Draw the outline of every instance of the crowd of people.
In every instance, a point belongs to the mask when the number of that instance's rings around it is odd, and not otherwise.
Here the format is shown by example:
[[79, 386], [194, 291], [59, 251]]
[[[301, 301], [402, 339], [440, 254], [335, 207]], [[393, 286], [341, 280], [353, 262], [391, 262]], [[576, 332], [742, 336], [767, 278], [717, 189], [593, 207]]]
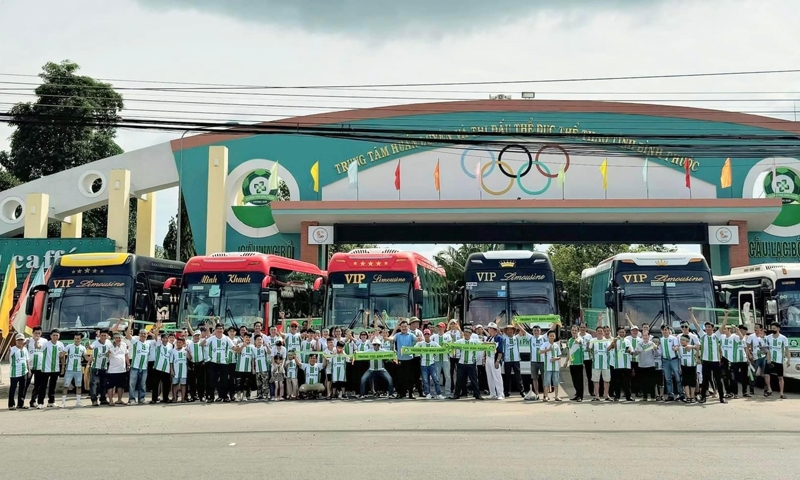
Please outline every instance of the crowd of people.
[[[8, 409], [66, 407], [69, 388], [76, 388], [75, 406], [81, 407], [86, 392], [93, 407], [182, 402], [233, 402], [376, 397], [414, 398], [414, 393], [427, 399], [456, 399], [469, 395], [477, 399], [503, 399], [515, 391], [527, 400], [562, 401], [559, 390], [561, 368], [568, 367], [574, 389], [573, 401], [582, 402], [587, 390], [593, 401], [635, 401], [637, 396], [646, 401], [704, 402], [713, 395], [723, 403], [734, 397], [753, 395], [755, 377], [765, 377], [764, 397], [772, 395], [771, 377], [778, 377], [780, 399], [784, 397], [783, 366], [789, 362], [788, 338], [780, 334], [780, 324], [773, 323], [768, 334], [759, 324], [751, 334], [744, 325], [729, 326], [727, 315], [718, 330], [709, 322], [701, 327], [692, 313], [696, 334], [687, 322], [680, 323], [680, 334], [663, 325], [659, 336], [651, 335], [649, 325], [620, 327], [614, 334], [607, 325], [590, 331], [585, 324], [573, 325], [566, 343], [556, 337], [557, 322], [543, 333], [539, 325], [529, 329], [519, 325], [463, 325], [455, 320], [436, 324], [434, 333], [415, 317], [402, 321], [393, 329], [379, 327], [356, 333], [339, 328], [316, 330], [292, 321], [284, 333], [255, 323], [253, 331], [207, 322], [193, 329], [187, 318], [185, 330], [177, 332], [163, 332], [161, 322], [133, 333], [134, 322], [95, 332], [94, 340], [87, 344], [79, 332], [65, 347], [55, 329], [46, 340], [38, 327], [30, 339], [18, 334], [10, 354], [11, 382]], [[520, 366], [522, 338], [530, 342], [531, 384], [523, 385]], [[56, 388], [59, 377], [64, 378], [61, 401], [56, 405]], [[27, 390], [33, 391], [26, 405]]]

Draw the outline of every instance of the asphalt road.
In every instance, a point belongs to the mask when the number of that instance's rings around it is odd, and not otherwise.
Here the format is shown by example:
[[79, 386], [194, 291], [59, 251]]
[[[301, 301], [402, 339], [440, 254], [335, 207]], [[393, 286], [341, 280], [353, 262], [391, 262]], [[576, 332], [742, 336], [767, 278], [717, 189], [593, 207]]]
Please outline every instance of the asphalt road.
[[290, 402], [69, 408], [62, 410], [0, 412], [0, 464], [12, 479], [40, 478], [50, 465], [62, 473], [79, 465], [82, 478], [100, 478], [90, 473], [100, 465], [116, 479], [142, 478], [143, 472], [175, 479], [238, 478], [270, 477], [298, 479], [396, 479], [579, 478], [664, 478], [676, 476], [735, 479], [790, 478], [800, 465], [800, 396], [783, 400], [758, 398], [706, 405], [658, 404], [529, 403], [516, 398], [500, 401], [449, 401], [403, 400]]

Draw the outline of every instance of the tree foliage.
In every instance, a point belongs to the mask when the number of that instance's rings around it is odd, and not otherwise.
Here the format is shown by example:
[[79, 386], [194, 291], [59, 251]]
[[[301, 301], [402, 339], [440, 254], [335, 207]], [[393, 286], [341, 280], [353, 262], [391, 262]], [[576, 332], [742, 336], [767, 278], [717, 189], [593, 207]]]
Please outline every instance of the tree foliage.
[[[0, 167], [0, 192], [12, 188], [21, 184], [20, 180], [16, 178], [13, 174], [4, 169], [5, 168]], [[6, 152], [0, 152], [0, 165], [2, 165], [4, 161], [7, 161], [8, 153]]]
[[[60, 63], [47, 62], [40, 76], [42, 84], [35, 89], [36, 101], [15, 104], [10, 110], [11, 126], [16, 127], [10, 138], [10, 151], [0, 153], [0, 187], [13, 186], [14, 180], [26, 182], [98, 160], [123, 153], [122, 149], [115, 142], [116, 128], [123, 105], [123, 97], [113, 89], [111, 85], [77, 73], [80, 66], [66, 59]], [[83, 219], [83, 237], [104, 237], [107, 233], [107, 206], [84, 212]], [[129, 228], [129, 251], [135, 250], [135, 223], [136, 201], [132, 199]], [[60, 223], [55, 222], [48, 225], [48, 236], [60, 236]]]
[[[196, 255], [196, 251], [194, 243], [192, 231], [184, 201], [181, 195], [181, 229], [182, 233], [181, 238], [181, 254], [180, 261], [186, 262], [190, 258]], [[176, 217], [171, 217], [169, 223], [167, 233], [162, 243], [165, 258], [170, 259], [176, 259], [177, 233]]]
[[665, 252], [675, 252], [675, 248], [662, 245], [650, 244], [644, 244], [633, 246], [626, 244], [555, 244], [550, 246], [547, 252], [550, 257], [555, 273], [556, 279], [562, 281], [568, 296], [567, 303], [568, 311], [563, 314], [576, 318], [580, 311], [579, 298], [579, 286], [582, 270], [596, 266], [605, 259], [620, 253], [652, 251]]
[[450, 282], [463, 281], [464, 272], [467, 260], [470, 254], [478, 252], [494, 251], [503, 249], [503, 245], [499, 244], [463, 244], [457, 247], [450, 246], [434, 255], [435, 262], [445, 270], [447, 280]]

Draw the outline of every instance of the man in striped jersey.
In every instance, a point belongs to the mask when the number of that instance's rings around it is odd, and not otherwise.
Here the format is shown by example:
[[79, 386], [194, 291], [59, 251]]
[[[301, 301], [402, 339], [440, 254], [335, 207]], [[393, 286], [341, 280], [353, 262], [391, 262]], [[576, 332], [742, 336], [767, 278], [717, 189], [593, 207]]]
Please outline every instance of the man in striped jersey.
[[[201, 340], [201, 345], [207, 347], [208, 351], [208, 360], [207, 365], [210, 375], [210, 380], [206, 394], [208, 403], [225, 401], [229, 403], [228, 392], [228, 374], [227, 367], [228, 353], [234, 346], [232, 340], [228, 337], [223, 335], [224, 328], [222, 324], [215, 324], [214, 335], [206, 339]], [[217, 399], [213, 398], [217, 391]]]
[[245, 332], [242, 337], [242, 343], [234, 346], [233, 350], [236, 354], [236, 391], [234, 399], [238, 401], [249, 401], [255, 378], [255, 369], [254, 365], [255, 353], [255, 349], [251, 344], [251, 333]]
[[505, 326], [504, 330], [505, 348], [503, 357], [504, 361], [504, 396], [507, 397], [510, 395], [512, 379], [513, 377], [514, 387], [523, 399], [525, 396], [524, 388], [522, 382], [520, 366], [519, 333], [519, 327], [511, 324]]
[[[476, 364], [477, 360], [477, 351], [460, 349], [457, 349], [459, 353], [458, 373], [455, 391], [452, 399], [457, 400], [462, 394], [466, 394], [467, 378], [471, 382], [474, 399], [483, 400], [479, 387]], [[483, 342], [476, 337], [473, 337], [471, 327], [465, 327], [463, 332], [464, 337], [455, 342], [456, 345], [463, 344], [480, 344]]]
[[[394, 394], [393, 382], [391, 377], [384, 366], [384, 361], [379, 359], [372, 359], [368, 361], [369, 365], [367, 371], [362, 375], [360, 383], [360, 393], [359, 398], [364, 398], [367, 384], [369, 381], [373, 381], [377, 378], [381, 378], [385, 380], [388, 386], [388, 395], [391, 396]], [[382, 342], [377, 336], [371, 342], [373, 351], [391, 351], [391, 349], [382, 349]], [[377, 392], [377, 384], [375, 389]]]
[[486, 342], [494, 342], [496, 346], [494, 352], [484, 352], [484, 361], [488, 387], [490, 398], [501, 400], [505, 398], [504, 394], [502, 374], [500, 368], [504, 360], [505, 344], [506, 340], [504, 336], [500, 334], [500, 330], [495, 322], [492, 322], [487, 325], [488, 336]]
[[[435, 386], [435, 394], [437, 399], [445, 399], [441, 394], [441, 390], [439, 382], [438, 373], [435, 367], [438, 354], [427, 354], [417, 354], [421, 361], [421, 370], [423, 393], [426, 399], [433, 398], [431, 394], [431, 385]], [[433, 340], [430, 329], [423, 330], [423, 340], [416, 343], [415, 347], [430, 348], [439, 348], [439, 343]]]
[[155, 349], [155, 359], [153, 372], [156, 377], [154, 382], [150, 404], [154, 404], [159, 403], [159, 390], [162, 391], [162, 403], [170, 403], [169, 394], [171, 388], [170, 365], [170, 354], [174, 347], [169, 342], [169, 335], [163, 332], [160, 337], [161, 342], [156, 344], [153, 348]]
[[[132, 321], [126, 331], [126, 339], [131, 342], [131, 347], [129, 357], [131, 361], [131, 366], [129, 374], [129, 397], [128, 404], [132, 405], [137, 403], [141, 404], [145, 403], [147, 379], [149, 372], [149, 363], [150, 353], [154, 347], [154, 341], [147, 338], [149, 334], [145, 328], [140, 328], [136, 338], [132, 338]], [[157, 333], [160, 327], [160, 321], [153, 328], [153, 332]]]
[[[764, 332], [763, 326], [760, 324], [755, 324], [754, 328], [755, 332], [747, 337], [747, 349], [748, 359], [755, 371], [753, 376], [763, 376], [766, 369], [766, 362]], [[753, 381], [750, 386], [751, 394], [753, 393]]]
[[256, 400], [263, 400], [269, 398], [269, 384], [271, 371], [270, 360], [270, 352], [263, 343], [262, 335], [254, 335], [254, 362], [256, 385], [257, 395]]
[[87, 353], [86, 349], [81, 343], [83, 336], [82, 332], [76, 332], [74, 336], [73, 343], [64, 348], [62, 355], [62, 372], [64, 375], [63, 392], [61, 402], [57, 408], [65, 408], [68, 391], [70, 386], [74, 385], [76, 392], [76, 407], [84, 407], [81, 397], [82, 391], [82, 382], [83, 378], [82, 363], [83, 360], [90, 361], [91, 357]]
[[568, 349], [569, 359], [568, 363], [572, 382], [575, 389], [575, 395], [570, 399], [573, 401], [582, 402], [584, 394], [583, 369], [584, 369], [583, 345], [583, 339], [579, 333], [579, 327], [576, 325], [572, 325], [570, 330], [571, 336], [567, 343]]
[[718, 331], [714, 332], [714, 325], [708, 321], [704, 325], [704, 330], [702, 332], [692, 309], [690, 307], [689, 311], [691, 320], [700, 334], [702, 366], [702, 374], [703, 378], [701, 388], [701, 397], [700, 402], [705, 403], [708, 390], [709, 382], [713, 379], [719, 398], [720, 403], [727, 403], [724, 393], [724, 387], [722, 383], [720, 364], [720, 357], [721, 335], [720, 330], [725, 330], [727, 326], [728, 316], [728, 311], [726, 311], [722, 325]]
[[612, 401], [609, 396], [610, 388], [609, 384], [611, 376], [609, 357], [608, 350], [611, 344], [611, 339], [605, 338], [605, 333], [603, 329], [598, 327], [596, 332], [597, 336], [590, 341], [589, 350], [592, 356], [592, 380], [594, 385], [593, 397], [592, 402], [600, 401], [599, 394], [599, 387], [602, 382], [604, 388], [605, 396], [605, 401]]
[[680, 347], [680, 341], [673, 335], [669, 326], [665, 324], [661, 327], [662, 336], [659, 342], [659, 351], [661, 355], [662, 362], [662, 366], [666, 388], [666, 394], [665, 401], [674, 401], [678, 398], [684, 398], [681, 376], [680, 374], [681, 370], [680, 355], [679, 351]]
[[738, 398], [738, 385], [742, 384], [742, 397], [751, 397], [748, 391], [749, 379], [746, 347], [747, 328], [744, 324], [738, 326], [738, 331], [733, 333], [734, 345], [732, 355], [731, 365], [733, 376], [731, 383], [731, 391], [733, 394], [733, 398]]
[[[9, 356], [10, 372], [10, 387], [8, 399], [8, 406], [9, 410], [15, 410], [16, 408], [27, 409], [28, 407], [24, 404], [31, 362], [28, 350], [24, 346], [25, 339], [23, 334], [16, 334], [15, 339], [15, 345], [11, 347]], [[16, 396], [16, 406], [14, 404]]]
[[[588, 329], [585, 321], [582, 321], [579, 328], [579, 336], [582, 340], [582, 352], [584, 363], [584, 371], [587, 381], [588, 391], [590, 395], [594, 395], [594, 384], [592, 380], [592, 356], [589, 351], [589, 344], [594, 337]], [[602, 321], [604, 316], [602, 313], [598, 315], [598, 326]], [[602, 397], [605, 393], [602, 388], [602, 383], [599, 395]]]
[[[457, 352], [454, 350], [447, 355], [443, 370], [448, 370], [444, 373], [445, 381], [445, 396], [450, 399], [454, 391], [457, 373], [458, 357]], [[448, 323], [448, 330], [440, 335], [437, 340], [440, 345], [454, 343], [461, 338], [462, 334], [457, 320], [451, 319]]]
[[720, 330], [721, 334], [720, 343], [721, 352], [720, 363], [720, 367], [722, 374], [723, 383], [726, 389], [725, 398], [734, 398], [733, 392], [736, 380], [734, 374], [732, 363], [737, 336], [735, 332], [736, 327], [732, 325], [728, 325], [724, 330]]
[[768, 357], [765, 378], [765, 396], [769, 396], [772, 392], [771, 387], [771, 375], [776, 375], [778, 379], [781, 399], [785, 399], [784, 390], [784, 364], [788, 368], [790, 364], [789, 339], [780, 333], [780, 323], [774, 322], [770, 325], [771, 335], [765, 337], [765, 342], [768, 348]]
[[91, 365], [90, 388], [90, 397], [92, 405], [97, 405], [99, 402], [108, 403], [106, 396], [107, 387], [106, 382], [108, 363], [109, 350], [112, 343], [108, 338], [109, 333], [108, 330], [102, 329], [98, 336], [91, 346]]
[[44, 346], [46, 342], [41, 336], [42, 330], [40, 326], [37, 326], [32, 329], [32, 338], [25, 340], [25, 345], [28, 351], [31, 362], [32, 379], [34, 386], [30, 400], [30, 408], [36, 408], [38, 404], [37, 399], [42, 388], [45, 388], [46, 378], [42, 371]]
[[325, 367], [329, 361], [325, 357], [322, 363], [317, 362], [317, 354], [310, 354], [308, 358], [308, 363], [301, 362], [297, 356], [294, 359], [295, 364], [298, 368], [302, 369], [305, 373], [306, 382], [299, 388], [299, 393], [312, 395], [316, 399], [318, 394], [324, 394], [325, 390], [325, 386], [320, 382], [322, 374], [324, 376]]
[[347, 354], [344, 350], [345, 342], [338, 340], [336, 344], [335, 350], [327, 360], [329, 364], [331, 379], [331, 387], [332, 385], [331, 397], [336, 398], [343, 399], [345, 392], [347, 383], [347, 370], [346, 366], [352, 362], [352, 356]]
[[[618, 402], [622, 394], [624, 393], [626, 401], [631, 402], [635, 401], [631, 394], [631, 379], [632, 373], [631, 364], [633, 349], [625, 334], [625, 328], [620, 326], [617, 330], [617, 335], [612, 341], [608, 348], [610, 353], [614, 356], [614, 368], [611, 373], [612, 375], [612, 390], [614, 402]], [[638, 335], [638, 328], [631, 333]]]
[[686, 403], [695, 403], [695, 394], [697, 382], [697, 351], [701, 349], [700, 345], [692, 345], [690, 336], [684, 333], [680, 338], [680, 342], [679, 353], [681, 365], [681, 375], [685, 393], [683, 400]]
[[186, 395], [187, 391], [187, 380], [188, 360], [192, 355], [185, 347], [185, 339], [181, 334], [176, 340], [176, 345], [170, 352], [170, 372], [172, 387], [172, 398], [177, 404], [178, 398], [178, 391], [180, 390], [182, 403], [186, 403], [187, 399]]
[[520, 329], [520, 335], [529, 338], [530, 342], [531, 360], [531, 385], [533, 393], [533, 398], [538, 398], [540, 390], [539, 388], [544, 372], [545, 358], [545, 354], [541, 352], [541, 347], [547, 340], [546, 335], [542, 335], [540, 325], [534, 325], [532, 329], [532, 334], [528, 334], [524, 329]]
[[44, 387], [39, 391], [38, 404], [37, 408], [42, 409], [44, 405], [45, 392], [48, 398], [47, 408], [55, 407], [55, 392], [56, 386], [61, 369], [61, 358], [64, 347], [63, 343], [59, 341], [60, 335], [58, 329], [51, 330], [50, 341], [44, 343], [43, 354], [42, 372], [44, 375], [46, 383], [46, 390]]

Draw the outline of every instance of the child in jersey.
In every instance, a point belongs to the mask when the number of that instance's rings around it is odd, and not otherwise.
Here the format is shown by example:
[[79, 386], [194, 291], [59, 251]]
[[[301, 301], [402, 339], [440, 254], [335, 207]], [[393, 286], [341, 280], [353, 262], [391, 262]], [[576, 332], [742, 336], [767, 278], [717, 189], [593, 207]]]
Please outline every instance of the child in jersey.
[[254, 359], [255, 365], [255, 373], [257, 392], [257, 400], [269, 399], [271, 369], [269, 360], [270, 356], [269, 350], [264, 344], [262, 335], [255, 335]]
[[558, 394], [560, 379], [560, 365], [561, 349], [559, 344], [556, 340], [556, 331], [550, 330], [547, 335], [547, 342], [540, 347], [540, 352], [544, 355], [545, 385], [544, 402], [550, 401], [548, 396], [549, 388], [553, 388], [554, 394], [554, 399], [557, 403], [562, 401]]
[[58, 408], [64, 408], [66, 404], [67, 395], [70, 385], [74, 385], [76, 390], [76, 407], [83, 407], [81, 396], [83, 374], [81, 364], [83, 360], [90, 361], [90, 355], [87, 355], [87, 350], [81, 343], [83, 336], [81, 332], [76, 332], [74, 337], [73, 344], [68, 345], [64, 350], [62, 354], [62, 368], [64, 371], [64, 384], [62, 398]]
[[178, 399], [177, 394], [180, 388], [181, 403], [187, 403], [187, 399], [186, 395], [187, 387], [188, 360], [192, 354], [185, 348], [185, 338], [182, 336], [177, 338], [175, 347], [170, 352], [170, 370], [172, 381], [172, 400], [177, 403]]
[[284, 392], [284, 381], [285, 377], [284, 370], [284, 361], [282, 355], [276, 355], [273, 357], [271, 373], [274, 395], [272, 400], [279, 401], [283, 400]]
[[251, 344], [251, 334], [247, 332], [242, 336], [243, 343], [233, 348], [237, 355], [236, 372], [236, 397], [237, 401], [249, 401], [251, 393], [255, 370], [253, 364], [255, 357], [255, 349]]
[[695, 398], [698, 381], [697, 374], [698, 370], [697, 359], [697, 352], [701, 349], [700, 345], [691, 344], [691, 337], [685, 334], [680, 337], [680, 344], [679, 353], [681, 365], [681, 377], [685, 392], [685, 397], [683, 401], [686, 403], [692, 404], [696, 402]]
[[[332, 399], [332, 373], [330, 368], [323, 367], [323, 377], [325, 378], [325, 382], [326, 392], [328, 399]], [[323, 355], [326, 360], [324, 365], [328, 365], [327, 359], [332, 356], [335, 352], [334, 341], [333, 337], [327, 337], [326, 342], [326, 346], [323, 351]]]
[[348, 356], [344, 351], [345, 342], [339, 340], [336, 345], [335, 353], [330, 356], [329, 364], [329, 368], [332, 385], [332, 397], [335, 398], [343, 399], [347, 385], [346, 380], [346, 371], [349, 359], [352, 365], [352, 356]]
[[285, 365], [286, 398], [294, 400], [297, 399], [298, 393], [298, 369], [295, 361], [296, 353], [290, 350]]

